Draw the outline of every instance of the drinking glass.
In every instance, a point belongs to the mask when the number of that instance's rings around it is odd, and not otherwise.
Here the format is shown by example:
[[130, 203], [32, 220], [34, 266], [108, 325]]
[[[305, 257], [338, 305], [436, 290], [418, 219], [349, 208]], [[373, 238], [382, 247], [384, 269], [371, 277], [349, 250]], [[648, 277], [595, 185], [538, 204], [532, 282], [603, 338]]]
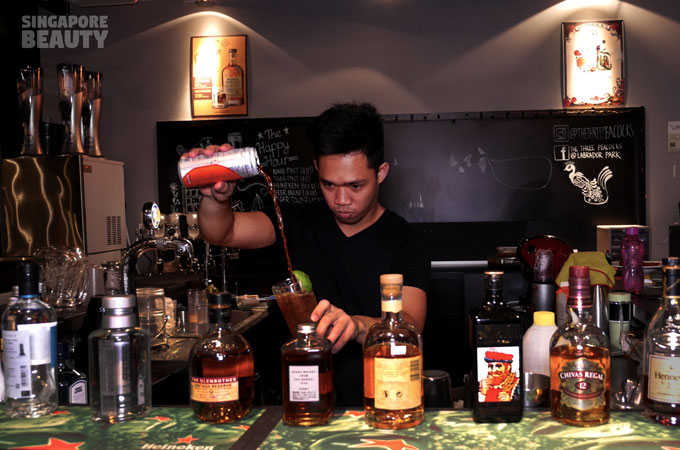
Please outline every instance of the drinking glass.
[[104, 280], [104, 289], [106, 295], [117, 295], [122, 293], [121, 265], [119, 261], [106, 261], [101, 264]]
[[301, 323], [311, 322], [311, 314], [316, 306], [317, 302], [316, 298], [313, 292], [305, 292], [301, 287], [299, 281], [288, 278], [272, 286], [272, 290], [293, 338], [297, 335], [297, 325]]
[[208, 318], [207, 296], [204, 289], [189, 289], [187, 294], [188, 298], [188, 316], [187, 333], [192, 334], [202, 335], [209, 329]]
[[148, 332], [151, 339], [151, 347], [156, 348], [167, 347], [167, 334], [165, 328], [167, 320], [165, 312], [165, 294], [163, 288], [146, 287], [136, 289], [137, 300], [140, 328]]
[[43, 294], [46, 302], [57, 308], [73, 308], [84, 301], [87, 294], [87, 259], [82, 250], [78, 248], [52, 247], [39, 248], [34, 254], [36, 261], [40, 267], [44, 290]]

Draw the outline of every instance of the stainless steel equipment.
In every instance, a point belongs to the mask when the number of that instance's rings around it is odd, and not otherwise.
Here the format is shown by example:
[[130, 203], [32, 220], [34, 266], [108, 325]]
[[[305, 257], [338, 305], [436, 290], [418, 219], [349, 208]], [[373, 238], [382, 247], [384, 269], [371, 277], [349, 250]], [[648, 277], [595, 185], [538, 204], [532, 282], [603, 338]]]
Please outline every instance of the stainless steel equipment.
[[101, 114], [101, 108], [103, 84], [103, 75], [99, 72], [88, 72], [84, 74], [83, 89], [82, 120], [82, 142], [84, 150], [91, 156], [103, 156], [99, 141], [99, 125]]
[[60, 155], [56, 156], [22, 156], [0, 161], [2, 215], [1, 226], [1, 257], [31, 257], [38, 248], [52, 245], [83, 248], [90, 264], [96, 264], [109, 260], [118, 260], [127, 243], [125, 223], [124, 172], [123, 163], [84, 155]]
[[19, 97], [21, 117], [24, 134], [21, 153], [23, 155], [39, 155], [43, 153], [39, 137], [39, 129], [41, 118], [43, 91], [43, 77], [41, 68], [27, 66], [18, 70], [17, 75], [17, 85]]
[[65, 133], [64, 147], [62, 153], [85, 153], [81, 140], [81, 117], [83, 101], [83, 66], [74, 64], [66, 64], [62, 63], [57, 65], [57, 75], [59, 91], [59, 107], [62, 117], [62, 121], [66, 128]]

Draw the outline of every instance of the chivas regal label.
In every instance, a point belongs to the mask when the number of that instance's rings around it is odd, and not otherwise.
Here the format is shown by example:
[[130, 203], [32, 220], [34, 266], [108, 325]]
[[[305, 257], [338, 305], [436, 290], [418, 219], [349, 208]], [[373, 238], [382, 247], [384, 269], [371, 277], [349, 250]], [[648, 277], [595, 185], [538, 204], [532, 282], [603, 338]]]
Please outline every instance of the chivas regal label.
[[653, 400], [666, 403], [680, 403], [680, 357], [673, 357], [649, 354], [648, 397]]
[[558, 373], [559, 380], [560, 402], [564, 406], [578, 410], [583, 411], [591, 410], [605, 405], [605, 384], [606, 380], [605, 373], [602, 366], [595, 362], [585, 358], [579, 358], [564, 363], [561, 369]]

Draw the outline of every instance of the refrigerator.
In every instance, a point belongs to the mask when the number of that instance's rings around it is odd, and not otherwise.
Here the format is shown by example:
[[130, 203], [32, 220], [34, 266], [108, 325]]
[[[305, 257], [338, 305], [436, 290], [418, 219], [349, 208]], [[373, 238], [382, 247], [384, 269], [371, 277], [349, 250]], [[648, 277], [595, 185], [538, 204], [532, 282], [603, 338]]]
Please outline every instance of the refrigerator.
[[38, 248], [49, 246], [79, 247], [86, 253], [89, 265], [111, 260], [119, 260], [128, 242], [125, 217], [124, 168], [122, 162], [79, 154], [48, 156], [23, 156], [0, 160], [2, 214], [1, 223], [1, 257], [3, 261], [20, 260], [32, 256]]

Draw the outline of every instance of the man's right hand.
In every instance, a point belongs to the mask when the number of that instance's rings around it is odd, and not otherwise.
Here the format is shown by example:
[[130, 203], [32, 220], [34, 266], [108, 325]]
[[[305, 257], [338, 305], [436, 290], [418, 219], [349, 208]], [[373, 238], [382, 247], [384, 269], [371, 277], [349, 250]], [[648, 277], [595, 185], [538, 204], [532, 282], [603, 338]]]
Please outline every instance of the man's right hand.
[[[204, 197], [208, 197], [220, 203], [228, 201], [232, 195], [237, 181], [218, 181], [212, 185], [200, 188], [200, 192]], [[201, 155], [208, 157], [212, 156], [216, 151], [227, 151], [234, 148], [229, 144], [223, 144], [220, 146], [214, 145], [210, 145], [205, 148], [195, 148], [183, 154], [180, 158], [195, 157]]]

